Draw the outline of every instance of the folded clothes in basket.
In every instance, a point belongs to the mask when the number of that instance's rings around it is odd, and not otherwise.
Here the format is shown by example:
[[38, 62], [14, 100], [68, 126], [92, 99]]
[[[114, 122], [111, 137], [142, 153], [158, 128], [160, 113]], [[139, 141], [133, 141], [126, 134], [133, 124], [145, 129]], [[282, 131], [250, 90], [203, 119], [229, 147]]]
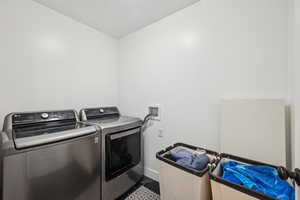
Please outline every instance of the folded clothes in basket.
[[170, 151], [171, 156], [175, 159], [176, 163], [185, 167], [190, 168], [201, 171], [201, 170], [205, 169], [208, 163], [209, 163], [209, 159], [207, 155], [205, 154], [201, 154], [193, 153], [187, 150], [180, 148], [176, 148], [171, 150]]
[[295, 190], [288, 182], [283, 180], [279, 177], [276, 169], [272, 167], [266, 166], [255, 166], [243, 164], [239, 163], [235, 161], [230, 161], [222, 163], [223, 173], [222, 178], [230, 181], [244, 186], [251, 189], [273, 197], [282, 200], [295, 200]]

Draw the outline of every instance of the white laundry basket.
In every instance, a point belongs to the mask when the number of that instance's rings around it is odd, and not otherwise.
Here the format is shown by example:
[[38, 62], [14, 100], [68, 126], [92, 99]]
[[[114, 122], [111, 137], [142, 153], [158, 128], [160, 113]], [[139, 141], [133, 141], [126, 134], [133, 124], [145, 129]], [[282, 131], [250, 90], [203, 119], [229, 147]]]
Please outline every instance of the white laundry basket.
[[159, 161], [159, 178], [160, 186], [161, 200], [212, 200], [210, 181], [209, 180], [209, 170], [210, 164], [203, 170], [199, 171], [189, 168], [184, 167], [176, 163], [171, 157], [169, 151], [175, 148], [183, 148], [189, 151], [194, 152], [197, 150], [205, 150], [209, 158], [211, 163], [215, 162], [217, 153], [209, 150], [181, 143], [178, 143], [165, 149], [157, 153], [156, 156]]
[[[240, 185], [221, 178], [223, 173], [221, 165], [224, 162], [229, 161], [231, 160], [250, 165], [260, 165], [269, 166], [278, 169], [278, 167], [260, 162], [255, 161], [244, 158], [239, 157], [232, 155], [221, 153], [218, 160], [215, 164], [214, 163], [215, 167], [211, 168], [209, 175], [210, 175], [210, 179], [211, 183], [213, 200], [255, 200], [259, 199], [268, 200], [277, 200], [279, 199], [264, 194]], [[292, 184], [292, 182], [291, 178], [287, 181]]]

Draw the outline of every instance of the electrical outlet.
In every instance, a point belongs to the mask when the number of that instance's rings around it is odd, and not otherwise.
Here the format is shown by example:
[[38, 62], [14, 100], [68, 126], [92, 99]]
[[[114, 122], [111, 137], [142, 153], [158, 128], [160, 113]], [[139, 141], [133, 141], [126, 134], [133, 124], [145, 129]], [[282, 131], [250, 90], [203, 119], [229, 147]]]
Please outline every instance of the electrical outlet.
[[158, 114], [159, 111], [159, 108], [158, 107], [150, 106], [149, 107], [149, 114], [150, 114], [154, 117], [158, 117], [159, 116], [159, 112]]
[[153, 115], [151, 117], [152, 120], [154, 120], [160, 121], [160, 109], [159, 105], [152, 105], [148, 107], [149, 110], [149, 114]]
[[158, 136], [159, 138], [163, 138], [163, 129], [161, 128], [159, 129], [158, 130]]

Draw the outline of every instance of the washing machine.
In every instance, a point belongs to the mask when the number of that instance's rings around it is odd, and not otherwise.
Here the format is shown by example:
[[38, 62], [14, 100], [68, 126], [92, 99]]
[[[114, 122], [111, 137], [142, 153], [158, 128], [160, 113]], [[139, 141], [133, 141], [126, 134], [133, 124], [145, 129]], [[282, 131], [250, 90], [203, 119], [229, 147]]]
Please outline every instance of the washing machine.
[[2, 147], [1, 145], [2, 167], [1, 174], [2, 184], [1, 199], [6, 200], [99, 200], [101, 192], [101, 178], [100, 139], [100, 132], [99, 127], [80, 122], [76, 111], [72, 110], [63, 110], [59, 111], [21, 112], [8, 114], [5, 118], [3, 130], [1, 133]]

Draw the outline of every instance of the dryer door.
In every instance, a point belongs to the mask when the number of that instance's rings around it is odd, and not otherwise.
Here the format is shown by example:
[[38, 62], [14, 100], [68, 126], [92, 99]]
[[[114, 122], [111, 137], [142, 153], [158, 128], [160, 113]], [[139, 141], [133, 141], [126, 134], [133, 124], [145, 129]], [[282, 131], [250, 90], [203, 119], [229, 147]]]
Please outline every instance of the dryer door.
[[140, 163], [141, 159], [141, 128], [138, 128], [111, 134], [106, 135], [106, 172], [106, 181], [110, 180], [126, 171]]

